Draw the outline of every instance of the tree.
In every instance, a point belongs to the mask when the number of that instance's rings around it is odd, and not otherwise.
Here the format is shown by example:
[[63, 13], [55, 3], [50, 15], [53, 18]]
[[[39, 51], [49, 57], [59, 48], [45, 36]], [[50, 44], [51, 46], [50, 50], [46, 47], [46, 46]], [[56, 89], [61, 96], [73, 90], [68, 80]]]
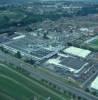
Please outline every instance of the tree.
[[35, 64], [35, 61], [31, 59], [27, 59], [24, 61], [31, 64]]
[[94, 91], [91, 93], [96, 96], [98, 94], [96, 93], [98, 92]]
[[68, 46], [72, 46], [72, 43], [68, 42], [67, 44]]
[[85, 90], [86, 92], [90, 92], [90, 91], [87, 87]]
[[20, 52], [19, 51], [14, 55], [18, 58], [21, 58], [22, 57]]
[[8, 34], [6, 35], [10, 36], [14, 34], [14, 32], [8, 32]]

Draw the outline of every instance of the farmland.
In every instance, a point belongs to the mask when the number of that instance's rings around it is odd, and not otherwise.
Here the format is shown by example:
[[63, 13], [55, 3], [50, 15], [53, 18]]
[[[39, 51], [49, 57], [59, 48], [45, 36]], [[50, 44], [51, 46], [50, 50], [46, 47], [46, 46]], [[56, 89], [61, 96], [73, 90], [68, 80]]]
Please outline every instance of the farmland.
[[49, 88], [46, 87], [34, 80], [32, 80], [16, 71], [4, 65], [0, 65], [0, 97], [4, 98], [2, 99], [5, 100], [31, 100], [35, 97], [39, 98], [37, 99], [40, 100], [45, 100], [49, 97], [53, 98], [51, 99], [54, 100], [67, 100], [69, 99], [64, 96], [57, 93]]

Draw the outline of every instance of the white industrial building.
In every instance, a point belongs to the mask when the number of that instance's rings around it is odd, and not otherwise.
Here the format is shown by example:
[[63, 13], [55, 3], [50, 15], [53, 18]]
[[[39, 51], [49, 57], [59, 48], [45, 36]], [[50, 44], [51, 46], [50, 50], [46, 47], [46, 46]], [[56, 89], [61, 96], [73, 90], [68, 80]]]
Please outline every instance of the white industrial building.
[[91, 52], [90, 50], [87, 50], [75, 47], [71, 46], [69, 48], [62, 50], [65, 52], [63, 53], [67, 53], [78, 57], [86, 58]]
[[91, 87], [93, 89], [94, 89], [98, 91], [98, 75], [95, 80], [92, 82]]

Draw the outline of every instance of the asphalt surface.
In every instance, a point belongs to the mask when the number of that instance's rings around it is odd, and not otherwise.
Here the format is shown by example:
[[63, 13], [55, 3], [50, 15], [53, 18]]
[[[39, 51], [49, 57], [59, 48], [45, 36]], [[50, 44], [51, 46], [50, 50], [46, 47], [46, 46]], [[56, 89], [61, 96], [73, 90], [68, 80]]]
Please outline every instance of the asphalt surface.
[[12, 67], [16, 67], [15, 66], [23, 68], [29, 72], [31, 77], [35, 78], [39, 80], [43, 79], [48, 81], [55, 85], [63, 90], [67, 91], [73, 94], [77, 94], [75, 95], [82, 97], [87, 100], [98, 100], [98, 97], [93, 96], [93, 95], [86, 92], [79, 88], [77, 88], [67, 84], [60, 80], [49, 74], [47, 74], [43, 72], [42, 72], [36, 68], [35, 69], [32, 65], [28, 64], [21, 60], [9, 55], [4, 53], [1, 51], [0, 52], [0, 61], [6, 62], [11, 64], [16, 65]]

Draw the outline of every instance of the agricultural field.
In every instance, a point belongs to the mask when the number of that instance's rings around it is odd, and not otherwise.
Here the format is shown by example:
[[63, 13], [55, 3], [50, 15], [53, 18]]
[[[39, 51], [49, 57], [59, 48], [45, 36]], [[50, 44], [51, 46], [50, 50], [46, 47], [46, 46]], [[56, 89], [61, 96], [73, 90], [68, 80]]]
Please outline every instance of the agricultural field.
[[1, 64], [0, 65], [0, 100], [2, 97], [2, 100], [34, 100], [34, 97], [38, 99], [36, 100], [47, 100], [48, 97], [52, 97], [51, 98], [50, 100], [70, 100], [68, 96], [62, 95], [55, 91], [45, 86], [44, 86], [40, 83], [39, 83], [36, 81], [27, 77], [13, 69], [5, 65]]

